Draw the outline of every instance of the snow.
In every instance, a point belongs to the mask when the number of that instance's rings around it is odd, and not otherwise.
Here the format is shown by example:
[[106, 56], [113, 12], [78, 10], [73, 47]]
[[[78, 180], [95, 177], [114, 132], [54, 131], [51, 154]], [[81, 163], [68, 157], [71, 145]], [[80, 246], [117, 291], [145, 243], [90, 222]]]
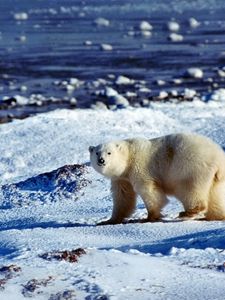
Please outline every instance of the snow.
[[[165, 209], [163, 221], [154, 223], [141, 223], [134, 221], [147, 215], [143, 203], [139, 198], [137, 209], [132, 217], [133, 221], [125, 224], [102, 226], [96, 226], [97, 221], [110, 217], [112, 206], [109, 181], [98, 174], [90, 167], [88, 147], [113, 139], [144, 136], [150, 138], [170, 133], [188, 131], [205, 134], [225, 148], [225, 136], [224, 132], [225, 112], [223, 101], [210, 101], [206, 103], [198, 100], [177, 105], [172, 103], [151, 103], [149, 108], [130, 108], [114, 111], [104, 110], [104, 114], [97, 110], [58, 110], [0, 126], [0, 175], [1, 180], [0, 195], [0, 266], [15, 265], [20, 267], [21, 271], [12, 274], [0, 292], [0, 298], [10, 300], [24, 299], [26, 295], [38, 299], [186, 299], [224, 299], [225, 225], [223, 221], [182, 221], [176, 218], [182, 209], [181, 204], [173, 197]], [[87, 253], [78, 258], [78, 262], [74, 263], [63, 260], [44, 260], [40, 255], [53, 251], [73, 250], [82, 247]], [[68, 171], [64, 179], [65, 165], [81, 164], [85, 171], [80, 175]], [[26, 291], [26, 286], [34, 279], [39, 283], [34, 291]], [[85, 179], [85, 184], [78, 190], [77, 186]], [[71, 183], [76, 183], [75, 190], [71, 189]], [[0, 271], [0, 280], [5, 275]], [[60, 168], [61, 172], [53, 170]]]

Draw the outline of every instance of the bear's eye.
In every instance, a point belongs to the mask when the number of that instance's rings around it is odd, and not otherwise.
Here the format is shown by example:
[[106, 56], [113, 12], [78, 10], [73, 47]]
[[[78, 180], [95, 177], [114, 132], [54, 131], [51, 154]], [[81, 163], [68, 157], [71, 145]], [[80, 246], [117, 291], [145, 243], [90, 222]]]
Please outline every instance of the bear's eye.
[[111, 155], [111, 152], [106, 153], [109, 155]]
[[100, 152], [96, 152], [96, 155], [100, 154], [98, 153]]

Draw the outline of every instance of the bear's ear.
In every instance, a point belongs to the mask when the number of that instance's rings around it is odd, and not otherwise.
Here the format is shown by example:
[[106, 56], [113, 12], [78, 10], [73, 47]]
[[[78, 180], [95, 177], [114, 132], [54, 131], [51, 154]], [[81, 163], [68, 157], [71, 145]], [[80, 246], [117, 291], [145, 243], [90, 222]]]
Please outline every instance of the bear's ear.
[[118, 150], [121, 150], [122, 149], [122, 145], [118, 143], [117, 142], [116, 146]]
[[92, 153], [94, 149], [94, 146], [90, 146], [89, 148], [89, 152]]

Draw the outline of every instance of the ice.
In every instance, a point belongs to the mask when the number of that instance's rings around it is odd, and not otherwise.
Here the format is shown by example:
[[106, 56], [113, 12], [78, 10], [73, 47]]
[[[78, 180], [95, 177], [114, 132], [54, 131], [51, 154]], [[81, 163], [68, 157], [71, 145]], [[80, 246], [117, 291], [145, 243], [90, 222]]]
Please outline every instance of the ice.
[[195, 90], [186, 88], [184, 91], [184, 96], [187, 98], [192, 98], [196, 95], [196, 91]]
[[125, 76], [120, 75], [120, 77], [119, 75], [115, 82], [117, 85], [132, 84], [135, 82], [129, 78]]
[[210, 93], [204, 97], [203, 96], [203, 100], [212, 101], [217, 101], [224, 102], [225, 100], [225, 89], [221, 88], [222, 89], [215, 90], [214, 92]]
[[193, 78], [194, 78], [198, 79], [203, 78], [204, 74], [202, 70], [200, 68], [190, 67], [192, 68], [188, 68], [186, 72], [186, 76]]
[[154, 28], [153, 27], [150, 23], [146, 21], [142, 21], [139, 26], [140, 30], [143, 31], [150, 31]]
[[149, 37], [153, 34], [152, 33], [151, 31], [143, 30], [142, 29], [141, 34], [141, 35], [145, 37]]
[[15, 95], [14, 98], [15, 98], [17, 103], [20, 105], [26, 105], [29, 101], [30, 100], [26, 97], [19, 95]]
[[223, 78], [225, 78], [225, 70], [222, 69], [221, 71], [221, 69], [217, 71], [219, 76]]
[[104, 92], [107, 97], [112, 97], [118, 95], [118, 92], [114, 89], [110, 87], [106, 87], [105, 90], [105, 92]]
[[158, 95], [159, 99], [164, 99], [168, 97], [168, 93], [165, 91], [160, 91], [159, 96]]
[[14, 14], [14, 19], [18, 21], [23, 21], [27, 20], [29, 16], [28, 15], [26, 12], [19, 12]]
[[180, 34], [174, 33], [172, 33], [169, 35], [169, 39], [173, 42], [179, 42], [183, 41], [184, 37]]
[[106, 26], [106, 27], [110, 25], [110, 24], [109, 20], [108, 20], [104, 18], [100, 18], [102, 17], [95, 19], [94, 23], [99, 26]]
[[170, 31], [175, 32], [179, 31], [180, 27], [179, 23], [174, 21], [171, 21], [167, 23], [167, 26]]
[[102, 44], [101, 45], [101, 49], [105, 51], [112, 51], [113, 49], [112, 45], [108, 44], [104, 44], [106, 43]]
[[196, 19], [192, 17], [192, 18], [189, 19], [189, 26], [192, 28], [198, 28], [196, 27], [200, 26], [200, 22], [196, 20]]

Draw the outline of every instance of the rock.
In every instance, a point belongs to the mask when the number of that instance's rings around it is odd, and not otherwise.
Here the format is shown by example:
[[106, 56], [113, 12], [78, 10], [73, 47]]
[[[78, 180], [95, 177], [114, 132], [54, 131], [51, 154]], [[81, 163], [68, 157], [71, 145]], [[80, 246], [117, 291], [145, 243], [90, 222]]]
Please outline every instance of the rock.
[[[58, 292], [55, 294], [51, 294], [49, 299], [47, 300], [73, 300], [77, 299], [77, 296], [75, 290], [64, 290], [66, 291]], [[103, 298], [100, 299], [104, 300]]]
[[110, 24], [109, 20], [108, 20], [104, 18], [100, 17], [101, 18], [98, 18], [94, 20], [94, 24], [98, 26], [105, 26], [106, 27], [110, 25]]
[[179, 23], [178, 23], [174, 21], [170, 21], [167, 23], [167, 27], [170, 31], [175, 32], [179, 31], [180, 27]]
[[169, 36], [169, 40], [171, 40], [173, 42], [179, 42], [183, 41], [184, 37], [182, 35], [175, 33], [171, 33]]
[[17, 265], [11, 264], [13, 265], [4, 266], [0, 267], [0, 273], [5, 273], [3, 274], [15, 272], [18, 273], [16, 272], [21, 272], [21, 267], [15, 266]]
[[0, 204], [1, 208], [5, 207], [9, 208], [23, 205], [27, 206], [32, 204], [36, 201], [40, 203], [61, 201], [63, 199], [61, 198], [68, 199], [78, 200], [80, 196], [83, 192], [83, 189], [91, 183], [91, 181], [85, 177], [88, 172], [88, 167], [85, 165], [80, 165], [76, 164], [74, 165], [66, 165], [56, 170], [38, 175], [30, 178], [24, 181], [19, 182], [14, 184], [9, 184], [2, 186], [3, 199]]
[[44, 259], [49, 261], [54, 260], [60, 260], [58, 261], [64, 260], [72, 263], [77, 262], [79, 257], [87, 253], [86, 252], [83, 248], [78, 248], [74, 250], [57, 251], [44, 253], [45, 254], [40, 255], [40, 257]]
[[21, 267], [20, 267], [16, 265], [12, 264], [13, 265], [9, 265], [0, 267], [0, 274], [2, 278], [0, 280], [0, 290], [4, 290], [5, 288], [5, 286], [8, 281], [9, 280], [13, 278], [18, 274], [15, 274], [22, 271]]
[[192, 67], [190, 68], [188, 68], [185, 73], [184, 76], [187, 77], [192, 78], [199, 79], [203, 78], [204, 74], [202, 70], [200, 68]]
[[[39, 280], [35, 279], [30, 280], [23, 286], [22, 293], [24, 297], [32, 297], [34, 296], [34, 292], [37, 292], [35, 291], [41, 288], [39, 287], [45, 287], [53, 281], [53, 277], [51, 276], [47, 277], [49, 278]], [[38, 295], [38, 292], [37, 293]]]
[[112, 51], [113, 49], [112, 45], [108, 44], [102, 44], [100, 45], [101, 49], [101, 50], [106, 51]]

